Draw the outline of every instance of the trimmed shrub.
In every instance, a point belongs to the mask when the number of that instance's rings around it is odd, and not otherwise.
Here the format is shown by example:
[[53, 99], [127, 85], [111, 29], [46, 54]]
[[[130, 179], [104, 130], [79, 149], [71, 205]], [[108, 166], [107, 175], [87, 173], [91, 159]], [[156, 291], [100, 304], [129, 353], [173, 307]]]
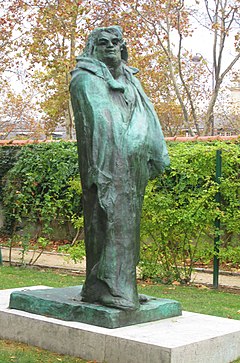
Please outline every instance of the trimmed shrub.
[[[217, 143], [179, 143], [169, 144], [169, 151], [171, 159], [171, 167], [160, 177], [149, 183], [146, 191], [142, 217], [142, 241], [140, 266], [142, 270], [143, 277], [150, 277], [166, 283], [176, 280], [184, 283], [189, 282], [198, 247], [203, 241], [211, 243], [211, 257], [213, 257], [213, 240], [215, 233], [214, 222], [217, 217], [221, 219], [221, 230], [216, 233], [221, 233], [222, 244], [226, 247], [229, 243], [239, 243], [240, 223], [240, 197], [240, 148], [238, 144], [219, 142]], [[220, 186], [215, 182], [216, 166], [216, 153], [218, 149], [222, 149], [222, 177]], [[221, 204], [216, 203], [215, 196], [219, 189], [221, 193]], [[219, 255], [223, 255], [222, 250]]]
[[31, 145], [22, 147], [17, 161], [7, 174], [5, 178], [5, 184], [3, 192], [3, 199], [5, 210], [6, 220], [11, 226], [12, 232], [15, 233], [18, 229], [23, 228], [26, 223], [36, 226], [36, 231], [35, 238], [42, 237], [52, 238], [53, 224], [62, 225], [70, 221], [73, 216], [82, 214], [81, 202], [81, 192], [76, 191], [74, 185], [74, 181], [78, 176], [78, 165], [76, 144], [69, 142], [61, 142], [55, 143]]
[[2, 200], [3, 194], [3, 179], [5, 175], [13, 166], [16, 162], [17, 161], [20, 148], [19, 146], [4, 146], [0, 147], [0, 201]]

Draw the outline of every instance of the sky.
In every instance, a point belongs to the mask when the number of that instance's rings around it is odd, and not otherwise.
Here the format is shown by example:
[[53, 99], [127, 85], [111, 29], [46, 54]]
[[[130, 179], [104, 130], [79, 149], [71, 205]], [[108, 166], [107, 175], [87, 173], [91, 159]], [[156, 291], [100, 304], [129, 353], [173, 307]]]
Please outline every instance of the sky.
[[[192, 25], [194, 29], [194, 34], [192, 38], [190, 37], [184, 40], [184, 46], [194, 55], [198, 53], [202, 55], [204, 59], [208, 61], [209, 68], [211, 69], [213, 64], [213, 57], [212, 53], [213, 43], [213, 34], [203, 25], [199, 24], [196, 20]], [[226, 45], [224, 49], [223, 58], [223, 68], [225, 69], [230, 63], [232, 59], [236, 56], [236, 52], [234, 48], [234, 36], [233, 34], [227, 38]], [[198, 6], [199, 11], [197, 16], [202, 18], [201, 24], [204, 24], [204, 19], [206, 12], [204, 2], [204, 0], [200, 0]], [[192, 7], [195, 2], [194, 0], [185, 0], [185, 5]], [[212, 0], [208, 0], [209, 6], [215, 2]], [[235, 25], [235, 32], [239, 31], [239, 26]], [[240, 69], [240, 62], [237, 63], [236, 68]]]

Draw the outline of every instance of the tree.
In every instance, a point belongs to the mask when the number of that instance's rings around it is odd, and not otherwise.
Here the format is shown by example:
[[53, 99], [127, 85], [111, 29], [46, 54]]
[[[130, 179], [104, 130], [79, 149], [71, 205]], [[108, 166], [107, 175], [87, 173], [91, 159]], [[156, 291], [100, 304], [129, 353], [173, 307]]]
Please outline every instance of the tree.
[[[119, 2], [119, 0], [101, 1], [103, 24], [107, 23], [113, 15], [113, 8], [118, 15], [118, 21], [119, 25], [124, 25], [124, 29], [127, 38], [130, 42], [130, 47], [134, 49], [131, 53], [131, 59], [134, 65], [140, 66], [141, 70], [141, 78], [147, 92], [153, 101], [159, 113], [162, 108], [157, 105], [163, 105], [166, 101], [171, 103], [171, 108], [175, 102], [175, 107], [179, 110], [178, 105], [180, 104], [185, 127], [192, 133], [193, 126], [199, 131], [196, 111], [199, 100], [202, 97], [205, 81], [200, 80], [206, 77], [205, 64], [194, 65], [191, 61], [191, 55], [182, 47], [182, 41], [183, 37], [191, 36], [192, 32], [189, 20], [189, 14], [184, 6], [184, 1], [158, 0], [152, 0]], [[165, 118], [166, 112], [164, 118], [160, 113], [159, 115], [163, 122]], [[174, 47], [173, 43], [177, 43], [176, 38], [178, 41], [178, 46]], [[105, 12], [103, 17], [103, 11], [105, 5]], [[179, 117], [177, 123], [179, 126]]]
[[[20, 49], [21, 57], [23, 53], [27, 59], [28, 70], [35, 68], [36, 64], [42, 68], [32, 78], [39, 95], [39, 103], [44, 113], [44, 120], [49, 131], [53, 130], [57, 123], [65, 123], [67, 127], [67, 134], [71, 138], [72, 128], [72, 117], [68, 91], [69, 73], [74, 66], [74, 60], [78, 47], [82, 48], [85, 42], [87, 33], [96, 25], [108, 25], [110, 21], [116, 22], [121, 11], [121, 21], [125, 23], [125, 30], [127, 38], [129, 38], [134, 50], [132, 54], [133, 62], [145, 70], [141, 76], [146, 89], [156, 105], [160, 103], [163, 105], [169, 95], [162, 96], [169, 93], [169, 82], [166, 78], [166, 62], [159, 53], [150, 35], [145, 34], [145, 38], [149, 43], [149, 53], [146, 57], [146, 47], [138, 41], [137, 37], [133, 36], [136, 25], [132, 26], [130, 16], [122, 11], [122, 4], [115, 7], [116, 2], [112, 1], [104, 7], [102, 1], [86, 2], [79, 2], [72, 0], [50, 2], [46, 0], [38, 1], [34, 0], [22, 1], [12, 0], [12, 6], [8, 8], [8, 12], [12, 15], [18, 5], [18, 19], [25, 17], [27, 27], [23, 24], [21, 36], [14, 43], [16, 48]], [[159, 61], [154, 63], [151, 61], [153, 57]], [[140, 37], [144, 37], [144, 33], [142, 28]], [[128, 6], [133, 2], [129, 1]], [[171, 99], [175, 96], [172, 94]], [[126, 6], [126, 1], [123, 5]]]
[[[239, 22], [239, 0], [214, 0], [210, 1], [204, 0], [205, 8], [205, 13], [201, 14], [202, 4], [197, 0], [195, 6], [187, 7], [185, 0], [141, 0], [123, 1], [114, 0], [110, 1], [101, 1], [102, 9], [102, 16], [104, 12], [104, 24], [111, 19], [114, 8], [118, 16], [118, 23], [123, 25], [134, 46], [139, 45], [136, 39], [141, 39], [140, 49], [143, 44], [145, 55], [149, 48], [154, 49], [152, 55], [160, 54], [165, 57], [168, 80], [168, 86], [172, 88], [184, 114], [184, 122], [191, 135], [193, 126], [200, 134], [199, 122], [204, 123], [204, 134], [209, 134], [213, 111], [223, 80], [239, 59], [239, 33], [234, 28]], [[198, 62], [194, 64], [192, 55], [183, 48], [184, 40], [194, 35], [193, 23], [196, 19], [201, 26], [208, 27], [209, 31], [213, 33], [213, 64], [214, 84], [209, 86], [208, 79], [212, 72], [204, 59], [200, 57]], [[235, 34], [235, 45], [236, 53], [227, 66], [223, 69], [224, 49], [231, 38], [231, 34]], [[205, 117], [201, 120], [203, 112], [199, 112], [200, 107], [205, 109]], [[157, 63], [157, 58], [153, 58], [156, 60], [155, 67]], [[204, 14], [204, 21], [201, 19]]]
[[[209, 0], [204, 0], [208, 21], [209, 30], [213, 33], [213, 46], [212, 50], [213, 64], [213, 87], [211, 97], [207, 109], [205, 123], [204, 133], [208, 134], [210, 130], [213, 117], [213, 112], [221, 86], [225, 77], [229, 73], [240, 58], [240, 31], [238, 30], [235, 35], [235, 44], [236, 52], [232, 57], [232, 58], [225, 67], [223, 65], [224, 49], [231, 33], [237, 24], [239, 30], [240, 18], [240, 0], [214, 0], [209, 3]], [[212, 124], [212, 130], [214, 127]]]
[[[7, 12], [3, 17], [2, 21], [9, 19], [19, 33], [12, 43], [12, 50], [18, 51], [17, 56], [25, 57], [29, 75], [39, 95], [39, 104], [43, 111], [46, 128], [50, 131], [54, 129], [59, 122], [66, 125], [68, 138], [72, 137], [73, 122], [69, 98], [68, 87], [70, 79], [70, 70], [74, 68], [75, 58], [84, 46], [88, 34], [95, 26], [107, 26], [111, 24], [117, 24], [123, 27], [130, 51], [130, 64], [141, 69], [141, 80], [147, 93], [152, 100], [162, 121], [164, 127], [170, 135], [175, 134], [181, 128], [187, 128], [190, 134], [196, 132], [200, 134], [203, 123], [205, 134], [210, 134], [213, 117], [213, 112], [221, 87], [226, 76], [233, 68], [239, 58], [239, 31], [233, 28], [239, 21], [239, 10], [240, 0], [208, 0], [198, 1], [189, 7], [184, 0], [92, 0], [88, 1], [66, 0], [11, 0]], [[202, 26], [206, 26], [213, 35], [213, 67], [213, 71], [209, 69], [207, 62], [201, 55], [195, 63], [194, 58], [184, 47], [184, 41], [194, 34], [194, 25], [196, 21]], [[236, 52], [229, 64], [223, 69], [224, 52], [227, 43], [231, 42], [233, 37], [235, 33], [235, 46]], [[2, 35], [5, 40], [5, 56], [9, 59], [8, 47], [6, 41], [8, 34]], [[213, 75], [214, 80], [213, 84], [209, 84], [209, 79]], [[201, 5], [205, 3], [204, 14]], [[13, 37], [13, 32], [8, 36]]]
[[[236, 49], [236, 53], [223, 70], [224, 49], [229, 38], [230, 33], [234, 31], [234, 26], [239, 20], [239, 1], [223, 0], [218, 0], [210, 1], [204, 0], [206, 11], [209, 21], [209, 31], [213, 31], [213, 42], [212, 46], [213, 56], [213, 84], [209, 94], [209, 89], [203, 87], [201, 91], [196, 94], [196, 87], [192, 88], [191, 78], [200, 85], [207, 84], [206, 80], [199, 78], [199, 72], [209, 75], [208, 67], [205, 61], [201, 58], [202, 69], [198, 63], [198, 79], [197, 81], [192, 66], [185, 67], [187, 63], [186, 58], [190, 59], [189, 55], [183, 48], [183, 41], [184, 37], [189, 37], [192, 33], [190, 25], [192, 15], [196, 16], [196, 13], [186, 7], [184, 1], [165, 1], [163, 8], [164, 18], [160, 19], [159, 7], [154, 9], [154, 14], [161, 20], [156, 23], [156, 18], [150, 17], [149, 8], [147, 13], [140, 7], [139, 13], [145, 23], [147, 23], [154, 35], [158, 35], [158, 43], [162, 51], [167, 55], [169, 72], [179, 102], [182, 108], [186, 125], [190, 128], [191, 117], [192, 117], [198, 134], [201, 132], [198, 126], [198, 108], [197, 103], [201, 102], [202, 106], [205, 100], [206, 110], [204, 120], [204, 134], [209, 134], [213, 118], [213, 111], [223, 80], [239, 59], [240, 55], [239, 50], [239, 31], [235, 37], [236, 41], [235, 45]], [[174, 72], [174, 48], [171, 42], [171, 35], [174, 29], [177, 31], [178, 38], [178, 42], [174, 42], [178, 44], [177, 53], [177, 73]], [[150, 0], [151, 6], [156, 2]], [[212, 134], [215, 128], [212, 124]], [[160, 28], [162, 32], [162, 37], [159, 33]], [[206, 96], [204, 101], [203, 97], [204, 92]], [[184, 102], [185, 98], [188, 103]]]
[[21, 57], [25, 57], [29, 73], [38, 92], [39, 96], [39, 104], [42, 108], [45, 114], [44, 119], [49, 130], [54, 129], [59, 122], [65, 123], [68, 138], [72, 137], [73, 122], [70, 104], [68, 88], [70, 79], [70, 70], [74, 68], [77, 49], [83, 46], [89, 21], [89, 14], [91, 11], [91, 1], [63, 0], [55, 0], [51, 1], [45, 0], [29, 0], [23, 1], [11, 0], [12, 6], [8, 9], [12, 17], [17, 3], [21, 8], [21, 16], [25, 15], [25, 23], [23, 23], [21, 37], [17, 40], [17, 45], [21, 53]]
[[21, 95], [20, 94], [16, 95], [11, 88], [9, 84], [6, 81], [4, 84], [4, 88], [1, 88], [0, 93], [0, 121], [1, 137], [2, 139], [7, 138], [10, 134], [19, 133], [23, 134], [26, 132], [33, 137], [38, 137], [42, 134], [43, 130], [41, 125], [37, 118], [38, 111], [37, 111], [35, 103], [33, 101], [33, 95], [25, 92]]
[[239, 73], [234, 73], [230, 87], [225, 87], [225, 91], [220, 94], [216, 103], [215, 108], [214, 116], [218, 119], [222, 120], [222, 127], [223, 131], [228, 132], [233, 132], [238, 135], [240, 131], [240, 92]]
[[68, 89], [70, 77], [70, 70], [74, 67], [77, 45], [81, 45], [81, 41], [76, 42], [77, 35], [83, 35], [84, 23], [90, 9], [86, 7], [86, 1], [79, 2], [74, 0], [58, 1], [33, 1], [36, 11], [31, 17], [32, 26], [28, 33], [28, 38], [24, 46], [25, 53], [31, 65], [39, 64], [44, 68], [44, 72], [38, 72], [38, 76], [35, 80], [36, 87], [44, 94], [44, 98], [40, 103], [45, 114], [45, 119], [51, 126], [55, 126], [60, 122], [65, 122], [66, 128], [67, 138], [72, 138], [73, 126], [73, 120], [72, 116]]
[[0, 73], [4, 72], [6, 70], [9, 63], [10, 58], [10, 54], [12, 47], [12, 40], [13, 36], [14, 24], [13, 17], [8, 13], [8, 9], [9, 7], [7, 3], [6, 5], [6, 1], [1, 0], [0, 3], [0, 23], [1, 27], [0, 38]]

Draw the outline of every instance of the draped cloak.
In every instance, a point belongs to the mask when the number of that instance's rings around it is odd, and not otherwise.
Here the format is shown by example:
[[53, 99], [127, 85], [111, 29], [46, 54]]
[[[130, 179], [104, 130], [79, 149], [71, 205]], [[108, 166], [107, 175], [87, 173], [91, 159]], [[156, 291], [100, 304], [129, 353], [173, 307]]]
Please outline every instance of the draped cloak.
[[160, 123], [152, 105], [134, 74], [137, 70], [122, 63], [123, 81], [115, 80], [105, 64], [97, 59], [83, 57], [78, 60], [76, 69], [72, 73], [70, 88], [72, 103], [75, 119], [80, 171], [83, 193], [84, 223], [86, 254], [86, 279], [82, 292], [82, 299], [89, 302], [98, 302], [104, 305], [117, 307], [125, 309], [135, 309], [139, 306], [136, 283], [136, 266], [139, 260], [140, 221], [142, 205], [145, 188], [149, 178], [153, 178], [164, 170], [169, 163], [169, 159]]

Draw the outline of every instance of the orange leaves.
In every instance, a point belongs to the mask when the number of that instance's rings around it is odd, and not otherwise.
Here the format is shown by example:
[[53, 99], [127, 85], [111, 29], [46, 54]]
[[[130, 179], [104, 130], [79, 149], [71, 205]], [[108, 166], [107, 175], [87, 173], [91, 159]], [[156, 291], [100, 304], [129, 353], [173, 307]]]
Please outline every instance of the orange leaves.
[[[79, 54], [84, 47], [87, 36], [92, 29], [98, 26], [108, 26], [113, 23], [122, 26], [129, 50], [129, 63], [140, 69], [140, 77], [147, 92], [155, 104], [162, 120], [166, 120], [166, 125], [176, 130], [182, 117], [178, 111], [178, 104], [187, 105], [183, 113], [188, 115], [188, 119], [192, 122], [193, 109], [189, 109], [189, 100], [186, 95], [188, 90], [194, 100], [196, 108], [204, 99], [205, 105], [208, 101], [209, 90], [205, 87], [205, 93], [203, 90], [207, 83], [206, 79], [209, 75], [203, 60], [199, 64], [191, 65], [191, 57], [181, 49], [179, 64], [175, 57], [180, 39], [192, 36], [191, 18], [192, 14], [182, 0], [48, 0], [12, 0], [1, 2], [0, 9], [3, 15], [0, 19], [1, 32], [0, 37], [0, 72], [8, 68], [13, 69], [12, 64], [16, 65], [16, 59], [12, 58], [13, 52], [18, 57], [24, 57], [28, 59], [28, 68], [41, 70], [45, 75], [40, 79], [43, 84], [37, 86], [38, 79], [36, 85], [44, 102], [40, 104], [47, 113], [46, 117], [52, 125], [64, 119], [64, 111], [62, 106], [67, 107], [68, 96], [67, 89], [69, 78], [69, 71], [75, 66], [75, 56]], [[229, 6], [214, 17], [214, 9], [209, 9], [212, 21], [212, 29], [215, 33], [224, 35], [229, 41], [232, 28], [227, 26], [230, 22], [232, 14], [239, 17], [239, 0], [235, 0], [234, 4], [227, 0]], [[200, 8], [199, 1], [194, 1], [191, 8], [194, 12], [194, 17], [198, 16], [197, 12]], [[236, 31], [235, 38], [235, 47], [238, 51], [240, 47], [240, 35]], [[221, 15], [226, 17], [226, 23], [222, 27], [220, 19]], [[169, 110], [163, 110], [163, 104], [169, 105]], [[53, 95], [59, 99], [59, 103], [53, 101]], [[18, 36], [13, 39], [16, 29]], [[175, 103], [174, 108], [171, 101]], [[178, 99], [176, 104], [176, 94]]]

